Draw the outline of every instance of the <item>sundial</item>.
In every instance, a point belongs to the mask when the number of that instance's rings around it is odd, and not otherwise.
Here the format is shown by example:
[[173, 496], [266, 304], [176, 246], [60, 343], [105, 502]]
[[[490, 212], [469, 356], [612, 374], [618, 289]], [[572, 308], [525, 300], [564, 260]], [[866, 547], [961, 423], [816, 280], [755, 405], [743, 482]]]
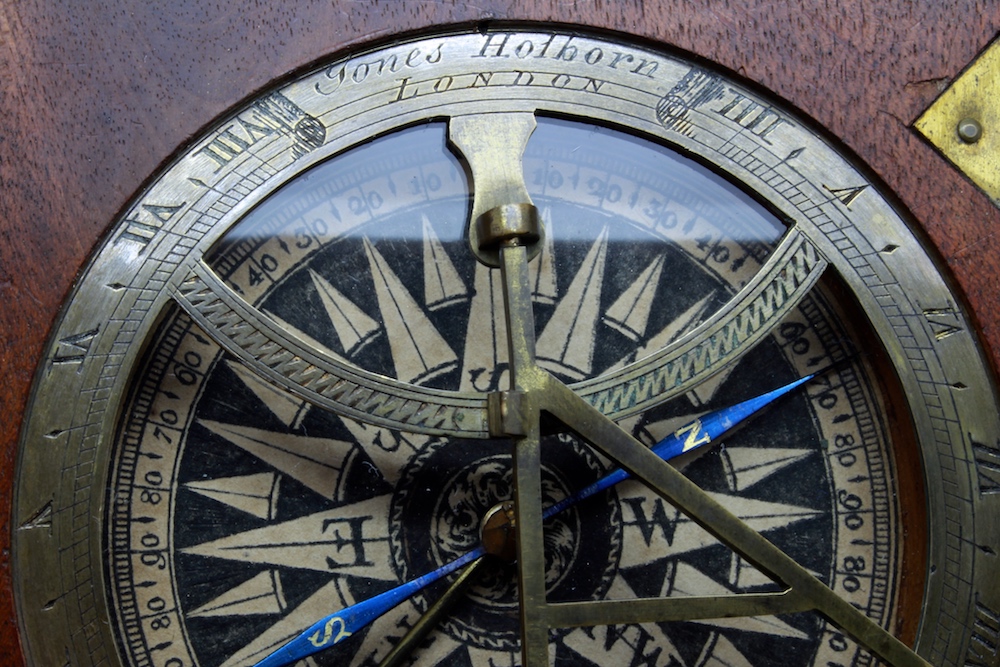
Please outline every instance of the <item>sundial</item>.
[[[997, 413], [993, 371], [951, 280], [892, 193], [837, 143], [784, 102], [713, 65], [625, 36], [532, 24], [427, 32], [333, 55], [244, 99], [158, 170], [111, 225], [60, 311], [36, 379], [22, 430], [15, 497], [14, 577], [26, 657], [33, 663], [253, 666], [297, 642], [312, 642], [307, 664], [571, 664], [730, 665], [993, 664]], [[464, 558], [449, 575], [411, 592], [356, 627], [339, 614]], [[783, 391], [758, 412], [731, 418], [736, 406], [776, 389]], [[582, 498], [581, 489], [622, 468], [632, 477]], [[665, 437], [685, 453], [665, 463], [655, 452]], [[709, 433], [715, 414], [735, 422]]]

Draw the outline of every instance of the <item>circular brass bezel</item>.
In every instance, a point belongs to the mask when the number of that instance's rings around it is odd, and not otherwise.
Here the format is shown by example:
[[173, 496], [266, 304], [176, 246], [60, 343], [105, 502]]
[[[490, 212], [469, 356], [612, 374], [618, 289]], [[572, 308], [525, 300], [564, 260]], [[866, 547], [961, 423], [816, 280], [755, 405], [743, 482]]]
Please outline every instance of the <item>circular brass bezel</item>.
[[[201, 258], [241, 216], [284, 183], [315, 164], [371, 138], [429, 119], [492, 112], [529, 112], [586, 119], [653, 138], [713, 166], [789, 221], [796, 245], [771, 280], [784, 279], [788, 267], [835, 270], [877, 333], [904, 391], [924, 465], [928, 523], [928, 570], [916, 650], [935, 665], [963, 663], [979, 609], [1000, 610], [1000, 571], [993, 547], [1000, 542], [1000, 513], [996, 485], [981, 469], [1000, 460], [997, 398], [984, 357], [958, 299], [905, 220], [868, 176], [796, 115], [720, 73], [667, 54], [601, 38], [538, 29], [435, 36], [397, 44], [341, 60], [249, 101], [166, 168], [113, 226], [70, 296], [38, 372], [21, 439], [14, 510], [14, 562], [19, 616], [29, 661], [41, 664], [106, 664], [119, 661], [109, 622], [99, 518], [105, 516], [109, 454], [131, 375], [166, 305], [187, 299], [192, 281], [204, 275]], [[618, 417], [643, 410], [649, 403], [614, 399], [616, 387], [662, 372], [682, 355], [702, 351], [712, 331], [701, 326], [680, 343], [616, 375], [573, 386], [593, 404]], [[445, 426], [406, 422], [408, 427], [482, 438], [487, 432], [485, 397], [437, 391], [371, 378], [357, 368], [332, 366], [355, 383], [373, 382], [410, 400], [452, 406], [453, 418]], [[289, 375], [276, 370], [266, 377], [287, 385]], [[350, 415], [365, 416], [355, 408], [332, 401]], [[670, 391], [648, 398], [663, 401]], [[244, 360], [260, 362], [245, 350]]]

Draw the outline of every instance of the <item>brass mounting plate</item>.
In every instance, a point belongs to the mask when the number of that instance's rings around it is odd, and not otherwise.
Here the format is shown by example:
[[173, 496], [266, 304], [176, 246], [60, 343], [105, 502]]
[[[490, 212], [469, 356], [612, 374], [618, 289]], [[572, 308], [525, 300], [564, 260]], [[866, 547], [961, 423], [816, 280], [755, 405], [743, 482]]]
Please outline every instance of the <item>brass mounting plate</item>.
[[[995, 204], [1000, 206], [1000, 40], [995, 40], [917, 120], [914, 127], [965, 175], [989, 195]], [[960, 135], [959, 124], [973, 120], [981, 129], [977, 139], [974, 135], [964, 138]]]

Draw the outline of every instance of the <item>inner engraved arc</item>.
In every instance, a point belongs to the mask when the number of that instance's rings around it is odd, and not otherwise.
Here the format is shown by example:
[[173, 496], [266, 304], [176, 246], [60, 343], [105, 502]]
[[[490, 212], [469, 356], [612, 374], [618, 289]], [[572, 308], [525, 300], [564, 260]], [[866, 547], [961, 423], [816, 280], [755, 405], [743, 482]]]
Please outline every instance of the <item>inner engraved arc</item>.
[[775, 325], [797, 306], [823, 273], [828, 262], [804, 232], [794, 227], [788, 231], [752, 280], [723, 306], [699, 326], [660, 350], [615, 372], [568, 385], [579, 395], [607, 416], [615, 420], [642, 412], [686, 391], [741, 357], [769, 334]]
[[[440, 390], [407, 383], [367, 371], [291, 335], [236, 294], [202, 260], [171, 295], [181, 308], [217, 343], [262, 378], [323, 409], [372, 424], [405, 431], [452, 437], [489, 438], [486, 394]], [[605, 376], [569, 385], [577, 393], [611, 419], [620, 419], [655, 406], [684, 393], [751, 350], [808, 293], [828, 264], [806, 234], [793, 227], [782, 239], [754, 279], [705, 322], [656, 353]]]

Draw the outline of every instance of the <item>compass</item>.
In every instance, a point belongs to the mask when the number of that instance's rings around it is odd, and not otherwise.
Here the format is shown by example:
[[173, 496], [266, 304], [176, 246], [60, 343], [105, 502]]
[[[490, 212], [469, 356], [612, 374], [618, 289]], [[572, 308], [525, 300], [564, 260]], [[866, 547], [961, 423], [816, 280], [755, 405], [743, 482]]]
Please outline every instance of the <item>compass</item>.
[[[448, 579], [421, 589], [310, 661], [378, 665], [398, 647], [416, 664], [782, 664], [957, 663], [986, 654], [993, 589], [989, 452], [998, 430], [992, 379], [955, 295], [897, 207], [876, 182], [796, 114], [712, 67], [628, 40], [530, 26], [431, 35], [347, 54], [250, 98], [189, 146], [156, 176], [116, 222], [71, 294], [51, 341], [25, 421], [14, 511], [17, 594], [28, 660], [45, 665], [65, 655], [86, 664], [251, 665], [339, 608], [350, 608], [469, 553], [499, 506], [509, 521], [516, 555], [470, 568], [458, 593]], [[821, 369], [821, 373], [736, 429], [701, 438], [701, 419]], [[542, 520], [544, 510], [619, 467], [634, 477]], [[51, 466], [47, 440], [95, 472], [72, 482]], [[693, 451], [667, 466], [647, 449], [671, 434]], [[83, 526], [65, 519], [74, 507], [86, 508]]]

